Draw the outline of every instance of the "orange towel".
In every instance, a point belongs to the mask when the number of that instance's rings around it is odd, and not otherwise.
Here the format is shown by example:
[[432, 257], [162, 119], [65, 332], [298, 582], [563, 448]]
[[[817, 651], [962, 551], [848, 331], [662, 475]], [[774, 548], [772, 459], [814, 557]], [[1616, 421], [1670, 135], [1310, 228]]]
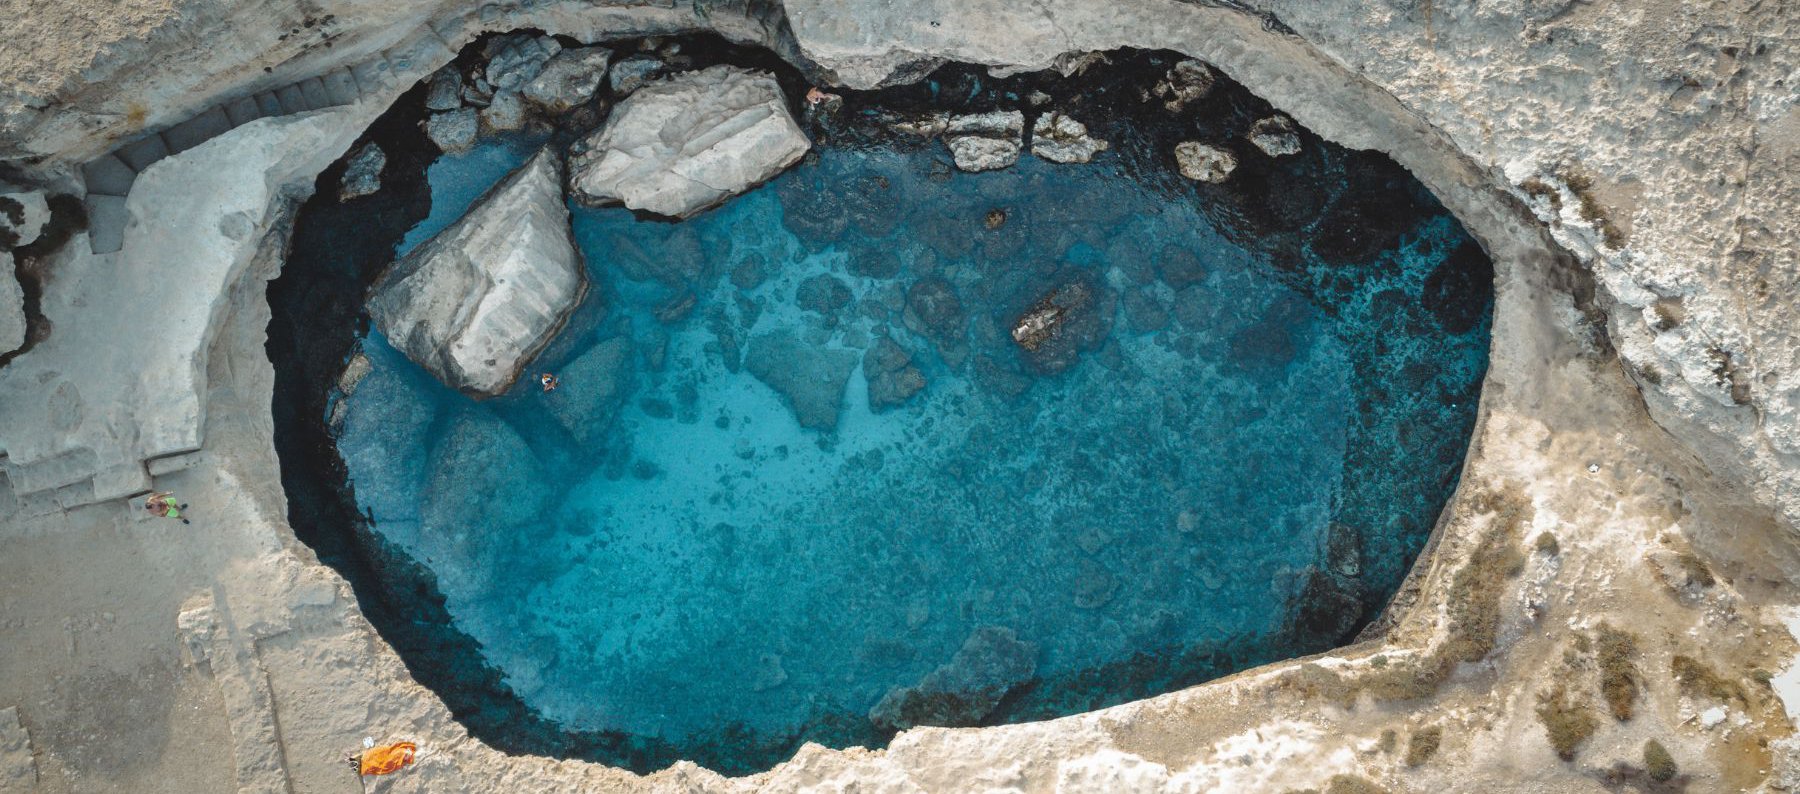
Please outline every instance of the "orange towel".
[[392, 744], [365, 750], [360, 757], [360, 774], [365, 776], [391, 774], [399, 771], [413, 762], [417, 748], [416, 744], [409, 742], [399, 742]]

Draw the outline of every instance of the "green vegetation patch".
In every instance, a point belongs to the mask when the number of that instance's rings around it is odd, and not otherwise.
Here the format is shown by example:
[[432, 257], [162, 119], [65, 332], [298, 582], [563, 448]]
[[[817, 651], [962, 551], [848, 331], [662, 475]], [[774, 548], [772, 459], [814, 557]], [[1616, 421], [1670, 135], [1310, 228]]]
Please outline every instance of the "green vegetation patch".
[[1598, 629], [1596, 641], [1597, 659], [1600, 669], [1600, 687], [1602, 695], [1615, 719], [1626, 722], [1632, 718], [1641, 678], [1635, 661], [1638, 655], [1637, 637], [1633, 634], [1602, 624]]
[[1409, 740], [1405, 762], [1410, 767], [1416, 767], [1422, 765], [1435, 755], [1441, 744], [1443, 730], [1441, 726], [1433, 725], [1415, 730]]

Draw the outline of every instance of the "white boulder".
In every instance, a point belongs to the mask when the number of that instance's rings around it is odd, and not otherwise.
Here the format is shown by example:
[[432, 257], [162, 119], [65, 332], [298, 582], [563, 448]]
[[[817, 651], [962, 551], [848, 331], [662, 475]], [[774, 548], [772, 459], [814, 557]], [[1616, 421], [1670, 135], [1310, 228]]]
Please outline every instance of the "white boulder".
[[1014, 164], [1023, 148], [1023, 112], [1016, 110], [956, 116], [948, 119], [944, 126], [945, 142], [957, 167], [963, 171], [976, 172], [1000, 169]]
[[412, 251], [381, 277], [372, 292], [368, 307], [376, 325], [394, 346], [448, 385], [480, 398], [504, 392], [560, 327], [584, 295], [587, 285], [582, 261], [575, 246], [561, 189], [563, 175], [559, 156], [547, 147], [480, 199], [461, 219]]
[[579, 200], [589, 204], [623, 203], [626, 207], [678, 218], [688, 217], [768, 179], [800, 159], [811, 145], [789, 113], [779, 86], [771, 75], [723, 65], [651, 81], [617, 106], [604, 127], [586, 139], [571, 164], [571, 189]]
[[1109, 148], [1108, 142], [1091, 136], [1085, 125], [1060, 111], [1053, 111], [1039, 117], [1033, 127], [1032, 153], [1041, 158], [1060, 163], [1088, 163], [1100, 152]]
[[1175, 155], [1178, 168], [1182, 175], [1193, 180], [1212, 183], [1219, 183], [1225, 181], [1237, 166], [1237, 158], [1229, 151], [1203, 143], [1192, 141], [1187, 141], [1176, 144]]
[[1277, 157], [1299, 153], [1301, 146], [1300, 140], [1291, 119], [1285, 116], [1273, 116], [1254, 122], [1245, 137], [1266, 154], [1272, 157]]

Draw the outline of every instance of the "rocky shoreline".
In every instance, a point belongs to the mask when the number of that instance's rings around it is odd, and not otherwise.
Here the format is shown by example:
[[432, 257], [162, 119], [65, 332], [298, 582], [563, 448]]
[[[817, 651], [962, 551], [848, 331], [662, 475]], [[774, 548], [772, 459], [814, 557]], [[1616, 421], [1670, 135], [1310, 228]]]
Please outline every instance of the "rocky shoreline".
[[[1773, 78], [1791, 66], [1794, 51], [1771, 31], [1792, 30], [1791, 12], [1706, 5], [1699, 13], [1736, 43], [1721, 43], [1661, 2], [1621, 20], [1614, 9], [1520, 19], [1449, 10], [1434, 18], [1398, 8], [1350, 21], [1299, 2], [1261, 5], [1297, 32], [1289, 37], [1236, 10], [1151, 2], [1013, 10], [928, 3], [895, 11], [795, 3], [742, 16], [714, 13], [707, 24], [827, 66], [843, 83], [866, 87], [929, 57], [1041, 69], [1062, 53], [1127, 45], [1171, 48], [1214, 64], [1329, 140], [1384, 150], [1422, 179], [1487, 247], [1499, 283], [1492, 367], [1463, 485], [1405, 589], [1381, 623], [1381, 639], [1096, 713], [1042, 723], [965, 731], [913, 729], [880, 753], [809, 748], [768, 774], [732, 781], [684, 764], [645, 779], [594, 766], [504, 755], [471, 740], [373, 634], [339, 581], [292, 544], [261, 412], [272, 387], [260, 346], [260, 279], [279, 269], [279, 217], [253, 216], [244, 268], [219, 286], [219, 312], [198, 312], [212, 331], [181, 343], [199, 366], [204, 411], [171, 419], [155, 405], [120, 412], [119, 427], [188, 426], [192, 433], [96, 448], [20, 474], [27, 457], [16, 425], [66, 423], [74, 404], [106, 403], [105, 377], [82, 376], [82, 401], [20, 365], [84, 355], [73, 337], [93, 313], [70, 298], [89, 254], [61, 253], [40, 309], [57, 331], [0, 371], [8, 462], [7, 572], [28, 583], [20, 564], [171, 583], [105, 610], [123, 621], [69, 612], [99, 585], [7, 589], [18, 655], [6, 656], [0, 734], [24, 736], [36, 753], [2, 755], [7, 773], [60, 782], [82, 770], [76, 734], [117, 729], [43, 695], [66, 668], [86, 682], [122, 659], [145, 659], [169, 677], [168, 696], [190, 696], [216, 719], [185, 734], [228, 741], [238, 752], [226, 769], [183, 740], [144, 753], [147, 766], [82, 774], [271, 790], [352, 786], [331, 758], [350, 735], [400, 723], [441, 749], [395, 788], [741, 790], [860, 784], [912, 789], [1229, 787], [1247, 791], [1340, 785], [1352, 776], [1398, 791], [1510, 786], [1576, 791], [1644, 774], [1645, 740], [1657, 739], [1696, 787], [1777, 790], [1799, 783], [1787, 714], [1769, 686], [1795, 649], [1779, 619], [1794, 572], [1790, 494], [1800, 470], [1782, 457], [1784, 379], [1747, 377], [1743, 360], [1788, 361], [1794, 349], [1774, 332], [1795, 309], [1773, 301], [1767, 321], [1736, 321], [1719, 305], [1793, 286], [1791, 217], [1793, 92]], [[150, 124], [169, 125], [238, 92], [314, 77], [414, 34], [433, 41], [440, 64], [474, 27], [658, 33], [697, 25], [694, 8], [593, 11], [551, 4], [524, 10], [369, 9], [287, 43], [303, 20], [254, 4], [205, 8], [205, 21], [233, 20], [240, 37], [154, 92], [143, 87], [170, 72], [144, 66], [167, 41], [133, 31], [77, 34], [125, 44], [76, 66], [36, 45], [7, 65], [19, 96], [48, 97], [63, 84], [101, 86], [62, 105], [8, 102], [8, 155], [59, 193], [74, 187], [73, 167]], [[241, 530], [209, 548], [159, 533], [148, 557], [113, 559], [87, 539], [145, 532], [117, 505], [153, 476], [216, 503]], [[1607, 620], [1636, 632], [1636, 717], [1570, 720], [1604, 671], [1578, 649]], [[1564, 93], [1533, 64], [1612, 75], [1621, 61], [1674, 65], [1692, 42], [1718, 54], [1725, 78], [1695, 72], [1665, 96], [1655, 78]], [[1517, 55], [1492, 61], [1410, 56], [1418, 42], [1487, 43]], [[1687, 152], [1684, 166], [1659, 173], [1613, 123], [1640, 123], [1655, 150]], [[336, 128], [361, 129], [398, 91], [322, 113]], [[1607, 177], [1537, 178], [1570, 151]], [[1735, 162], [1752, 178], [1704, 189], [1717, 162]], [[1403, 735], [1417, 745], [1436, 735], [1419, 763], [1392, 749]], [[1725, 274], [1736, 260], [1762, 263], [1750, 283]], [[125, 112], [128, 97], [157, 98], [154, 114]], [[1685, 293], [1679, 317], [1662, 295], [1643, 286]], [[195, 580], [221, 582], [203, 599], [189, 599]], [[327, 163], [351, 142], [317, 141]], [[350, 719], [335, 704], [381, 704]], [[1728, 685], [1693, 687], [1697, 669]], [[1547, 669], [1566, 679], [1563, 688], [1543, 688]], [[126, 239], [128, 258], [153, 250]], [[217, 623], [220, 609], [250, 619]], [[436, 69], [412, 64], [408, 81]]]

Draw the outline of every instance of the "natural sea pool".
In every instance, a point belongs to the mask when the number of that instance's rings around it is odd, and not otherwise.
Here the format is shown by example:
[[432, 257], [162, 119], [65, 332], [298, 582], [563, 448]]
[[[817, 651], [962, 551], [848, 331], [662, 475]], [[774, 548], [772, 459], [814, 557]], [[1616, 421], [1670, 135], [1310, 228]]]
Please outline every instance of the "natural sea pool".
[[[576, 743], [575, 754], [638, 767], [684, 756], [732, 772], [782, 761], [802, 741], [873, 743], [910, 724], [981, 724], [1058, 716], [1139, 698], [1344, 641], [1387, 602], [1455, 487], [1486, 363], [1491, 271], [1458, 223], [1393, 166], [1307, 138], [1301, 165], [1249, 164], [1257, 188], [1297, 191], [1262, 204], [1217, 200], [1210, 187], [1145, 177], [1125, 135], [1093, 164], [1056, 165], [1027, 155], [1009, 169], [973, 175], [951, 169], [941, 144], [829, 145], [768, 184], [684, 223], [642, 219], [623, 209], [571, 209], [593, 289], [558, 337], [507, 395], [478, 403], [443, 386], [368, 330], [359, 345], [374, 367], [340, 407], [334, 445], [377, 563], [423, 584], [498, 683], [547, 728], [610, 740]], [[455, 220], [487, 188], [547, 141], [526, 135], [487, 139], [471, 153], [438, 157], [427, 172], [430, 211], [403, 233], [396, 257]], [[1046, 294], [1085, 296], [1067, 343], [1026, 352], [1008, 332]], [[1374, 184], [1394, 189], [1400, 217], [1361, 222], [1384, 197], [1356, 194]], [[557, 372], [563, 386], [545, 395], [531, 374]]]

